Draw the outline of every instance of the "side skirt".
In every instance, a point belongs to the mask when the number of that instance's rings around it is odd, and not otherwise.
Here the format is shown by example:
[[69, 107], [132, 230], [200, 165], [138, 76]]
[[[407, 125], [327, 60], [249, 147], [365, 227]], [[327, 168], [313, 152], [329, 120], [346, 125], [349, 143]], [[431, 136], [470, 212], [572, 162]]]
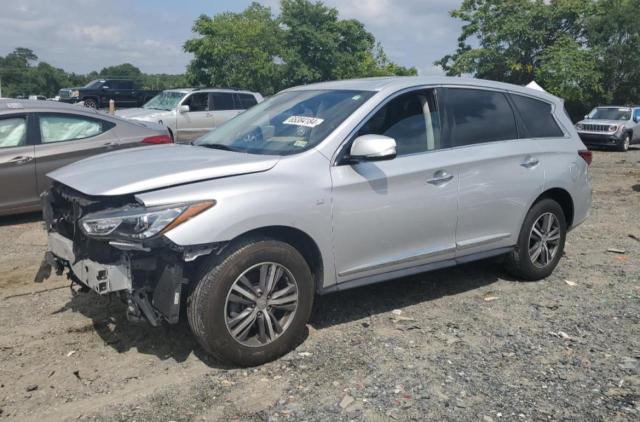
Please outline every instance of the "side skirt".
[[394, 279], [454, 266], [506, 254], [512, 251], [514, 247], [505, 247], [488, 251], [468, 255], [457, 258], [440, 261], [414, 267], [402, 269], [356, 279], [336, 284], [326, 288], [322, 288], [317, 292], [321, 295], [350, 289], [378, 283]]

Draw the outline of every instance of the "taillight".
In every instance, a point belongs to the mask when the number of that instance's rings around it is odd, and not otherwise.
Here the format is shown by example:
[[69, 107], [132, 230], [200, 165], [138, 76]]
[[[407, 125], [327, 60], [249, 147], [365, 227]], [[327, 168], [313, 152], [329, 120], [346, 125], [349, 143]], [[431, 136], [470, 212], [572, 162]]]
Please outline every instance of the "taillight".
[[593, 156], [592, 151], [588, 150], [581, 150], [577, 152], [583, 160], [589, 165], [591, 165]]
[[141, 141], [141, 143], [148, 144], [168, 144], [173, 143], [173, 142], [170, 136], [166, 135], [156, 135], [158, 136], [153, 136], [145, 138]]

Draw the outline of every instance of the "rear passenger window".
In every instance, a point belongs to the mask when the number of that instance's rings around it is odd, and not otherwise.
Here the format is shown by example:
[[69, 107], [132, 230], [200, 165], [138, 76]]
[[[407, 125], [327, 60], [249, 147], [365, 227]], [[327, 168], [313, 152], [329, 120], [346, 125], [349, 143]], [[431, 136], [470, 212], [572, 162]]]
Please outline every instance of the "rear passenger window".
[[524, 96], [511, 94], [511, 97], [520, 115], [526, 133], [523, 137], [532, 138], [561, 137], [565, 135], [557, 124], [552, 114], [552, 108], [549, 103]]
[[257, 101], [253, 95], [247, 94], [238, 94], [239, 106], [240, 109], [247, 109], [257, 104]]
[[454, 146], [460, 146], [513, 139], [517, 139], [517, 133], [515, 120], [513, 112], [504, 94], [499, 92], [481, 90], [452, 88], [447, 90], [446, 99], [446, 104], [450, 126], [450, 136]]
[[217, 111], [222, 110], [235, 110], [233, 98], [233, 93], [213, 93], [211, 94], [213, 101], [213, 109]]

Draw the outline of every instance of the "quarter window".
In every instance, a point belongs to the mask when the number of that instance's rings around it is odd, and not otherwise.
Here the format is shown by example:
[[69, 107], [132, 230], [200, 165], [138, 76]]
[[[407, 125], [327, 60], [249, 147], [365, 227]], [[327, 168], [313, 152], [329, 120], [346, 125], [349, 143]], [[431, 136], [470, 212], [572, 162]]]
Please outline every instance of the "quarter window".
[[247, 94], [238, 94], [239, 107], [237, 108], [242, 109], [247, 109], [257, 104], [257, 101], [253, 95]]
[[433, 90], [420, 90], [401, 95], [391, 100], [373, 115], [362, 127], [358, 132], [357, 136], [372, 134], [384, 135], [393, 138], [396, 142], [398, 156], [425, 152], [442, 148], [440, 133], [440, 118], [436, 104]]
[[26, 122], [26, 118], [22, 117], [12, 117], [8, 118], [0, 119], [0, 148], [4, 148], [15, 147], [25, 145], [26, 141], [26, 131], [27, 127]]
[[564, 134], [557, 124], [552, 114], [552, 108], [549, 103], [524, 96], [511, 94], [511, 97], [519, 113], [522, 120], [522, 124], [526, 132], [526, 137], [533, 138], [560, 137], [564, 136]]
[[52, 143], [66, 141], [77, 140], [96, 136], [111, 128], [112, 124], [100, 120], [75, 116], [46, 115], [40, 115], [39, 120], [40, 130], [42, 143]]
[[492, 91], [454, 88], [447, 90], [446, 105], [451, 125], [450, 134], [453, 145], [461, 146], [513, 139], [517, 139], [516, 125], [513, 112], [504, 94]]
[[233, 93], [212, 93], [213, 105], [213, 109], [217, 111], [224, 110], [235, 110], [236, 108], [234, 105], [233, 97]]
[[184, 101], [183, 105], [189, 105], [189, 112], [200, 112], [208, 110], [208, 93], [193, 93]]

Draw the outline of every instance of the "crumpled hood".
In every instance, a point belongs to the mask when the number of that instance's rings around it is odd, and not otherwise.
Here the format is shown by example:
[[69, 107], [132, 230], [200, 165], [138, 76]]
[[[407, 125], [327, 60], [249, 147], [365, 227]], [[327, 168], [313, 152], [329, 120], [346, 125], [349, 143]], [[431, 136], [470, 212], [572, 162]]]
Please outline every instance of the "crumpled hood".
[[137, 148], [113, 152], [88, 158], [69, 165], [48, 174], [50, 178], [85, 194], [95, 196], [105, 196], [129, 194], [210, 179], [267, 171], [276, 165], [280, 156], [257, 155], [210, 149], [196, 146], [171, 144]]
[[122, 118], [128, 119], [157, 121], [157, 120], [174, 114], [174, 111], [158, 110], [149, 109], [141, 108], [132, 108], [130, 109], [125, 109], [116, 111], [115, 115]]

